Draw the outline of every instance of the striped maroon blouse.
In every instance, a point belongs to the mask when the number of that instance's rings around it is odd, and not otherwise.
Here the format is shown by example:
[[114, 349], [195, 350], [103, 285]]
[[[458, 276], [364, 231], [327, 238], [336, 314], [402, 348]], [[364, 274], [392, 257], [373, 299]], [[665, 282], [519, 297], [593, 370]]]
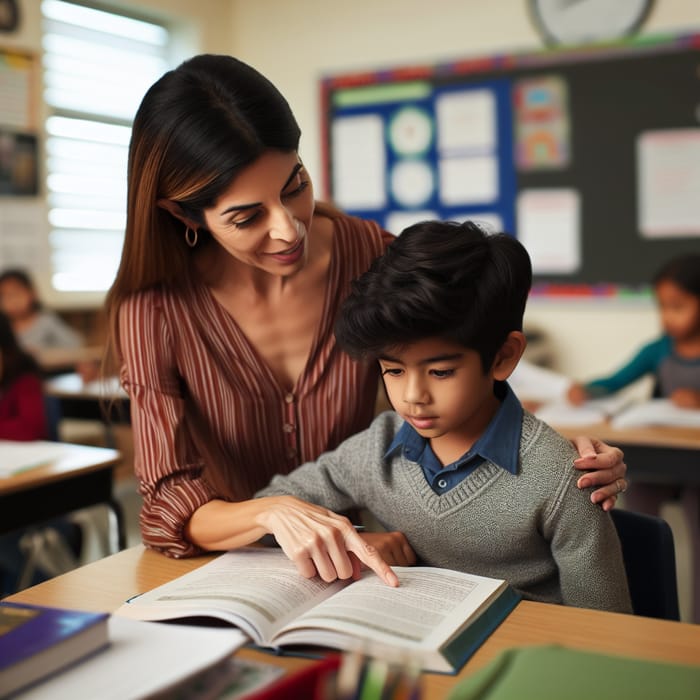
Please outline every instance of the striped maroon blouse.
[[[135, 449], [135, 469], [143, 499], [141, 526], [143, 541], [148, 546], [175, 557], [195, 555], [201, 550], [185, 539], [183, 528], [195, 510], [211, 499], [244, 500], [266, 484], [275, 473], [286, 473], [305, 461], [312, 460], [368, 425], [372, 417], [377, 385], [376, 367], [354, 362], [336, 347], [333, 331], [335, 316], [353, 278], [365, 271], [372, 260], [380, 254], [392, 236], [373, 223], [343, 216], [334, 219], [335, 231], [323, 315], [305, 370], [290, 393], [283, 389], [228, 312], [221, 307], [205, 286], [193, 283], [180, 290], [149, 290], [132, 295], [120, 308], [120, 332], [122, 359], [121, 381], [130, 397]], [[222, 483], [209, 470], [211, 461], [219, 461], [218, 470], [229, 477]]]

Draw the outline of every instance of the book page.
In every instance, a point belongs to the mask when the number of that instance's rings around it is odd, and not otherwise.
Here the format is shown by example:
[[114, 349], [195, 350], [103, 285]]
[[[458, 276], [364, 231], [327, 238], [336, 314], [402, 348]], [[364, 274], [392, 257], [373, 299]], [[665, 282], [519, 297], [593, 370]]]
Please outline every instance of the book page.
[[[421, 649], [439, 649], [469, 618], [478, 614], [493, 595], [504, 587], [504, 581], [454, 571], [429, 567], [393, 567], [400, 580], [399, 588], [391, 588], [370, 572], [365, 572], [362, 579], [353, 583], [300, 617], [277, 636], [277, 640], [286, 643], [306, 638], [307, 642], [330, 644], [334, 635], [328, 637], [313, 633], [296, 635], [286, 631], [302, 628], [313, 628], [349, 634], [361, 639], [371, 639], [378, 646], [387, 645]], [[366, 642], [355, 645], [366, 652], [373, 646]]]
[[225, 553], [207, 564], [166, 584], [133, 599], [119, 608], [117, 614], [141, 620], [175, 619], [184, 617], [209, 616], [228, 621], [244, 630], [257, 644], [266, 645], [275, 630], [346, 585], [342, 582], [327, 584], [319, 578], [306, 579], [299, 575], [293, 563], [278, 549], [250, 548]]

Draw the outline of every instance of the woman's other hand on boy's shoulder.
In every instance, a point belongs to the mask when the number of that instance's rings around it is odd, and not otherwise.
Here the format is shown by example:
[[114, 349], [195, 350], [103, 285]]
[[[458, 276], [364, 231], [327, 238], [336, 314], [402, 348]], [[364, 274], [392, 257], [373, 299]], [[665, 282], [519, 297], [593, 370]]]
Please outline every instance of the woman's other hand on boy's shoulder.
[[700, 391], [687, 388], [680, 388], [672, 392], [669, 398], [673, 404], [681, 408], [694, 409], [700, 409]]

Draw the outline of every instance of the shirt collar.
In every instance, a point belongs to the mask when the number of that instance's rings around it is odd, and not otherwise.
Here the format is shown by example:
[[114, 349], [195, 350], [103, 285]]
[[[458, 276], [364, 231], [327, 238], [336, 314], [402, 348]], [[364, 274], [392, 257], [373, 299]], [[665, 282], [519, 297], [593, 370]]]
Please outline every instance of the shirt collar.
[[[478, 455], [513, 474], [517, 473], [519, 461], [519, 451], [523, 411], [521, 404], [506, 382], [496, 382], [495, 392], [501, 400], [500, 407], [483, 433], [468, 452], [461, 456], [453, 465], [458, 466]], [[429, 446], [429, 441], [421, 437], [408, 422], [404, 422], [386, 452], [387, 457], [401, 449], [406, 458], [418, 463], [422, 463], [422, 455]]]

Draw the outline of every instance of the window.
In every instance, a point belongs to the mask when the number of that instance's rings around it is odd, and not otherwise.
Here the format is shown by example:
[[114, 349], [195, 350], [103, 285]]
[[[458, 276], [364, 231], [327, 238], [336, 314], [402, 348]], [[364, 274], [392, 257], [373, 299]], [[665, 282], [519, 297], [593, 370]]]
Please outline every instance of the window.
[[66, 0], [42, 0], [44, 99], [47, 106], [46, 135], [46, 168], [52, 284], [58, 292], [103, 292], [112, 284], [120, 258], [126, 215], [127, 154], [132, 119], [148, 87], [169, 68], [170, 35], [166, 26]]

